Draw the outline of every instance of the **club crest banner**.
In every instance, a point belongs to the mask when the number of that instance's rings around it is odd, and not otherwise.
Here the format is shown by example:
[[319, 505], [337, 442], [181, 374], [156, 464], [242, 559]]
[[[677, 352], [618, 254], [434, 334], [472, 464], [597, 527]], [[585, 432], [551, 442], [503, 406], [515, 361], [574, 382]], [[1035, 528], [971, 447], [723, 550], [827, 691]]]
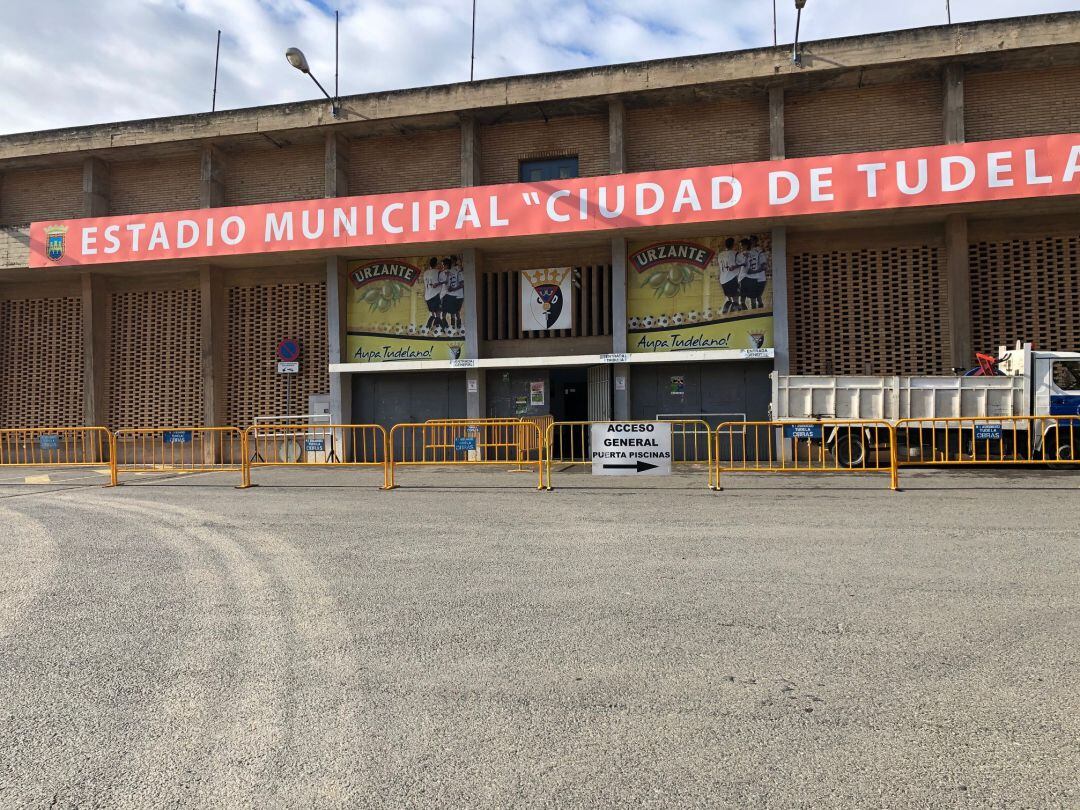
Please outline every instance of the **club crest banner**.
[[526, 270], [521, 271], [520, 287], [521, 297], [520, 323], [523, 331], [546, 331], [570, 329], [572, 324], [573, 270], [569, 267]]

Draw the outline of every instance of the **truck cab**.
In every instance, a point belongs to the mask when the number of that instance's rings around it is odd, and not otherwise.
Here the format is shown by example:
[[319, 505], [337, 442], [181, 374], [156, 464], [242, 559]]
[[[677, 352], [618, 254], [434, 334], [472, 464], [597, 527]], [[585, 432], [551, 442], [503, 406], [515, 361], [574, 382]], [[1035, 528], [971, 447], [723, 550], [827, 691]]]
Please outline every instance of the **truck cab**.
[[1080, 352], [1046, 351], [1036, 351], [1028, 344], [1013, 350], [999, 349], [998, 370], [1007, 376], [1026, 376], [1030, 369], [1029, 388], [1031, 393], [1030, 414], [1034, 416], [1054, 416], [1073, 417], [1080, 416]]

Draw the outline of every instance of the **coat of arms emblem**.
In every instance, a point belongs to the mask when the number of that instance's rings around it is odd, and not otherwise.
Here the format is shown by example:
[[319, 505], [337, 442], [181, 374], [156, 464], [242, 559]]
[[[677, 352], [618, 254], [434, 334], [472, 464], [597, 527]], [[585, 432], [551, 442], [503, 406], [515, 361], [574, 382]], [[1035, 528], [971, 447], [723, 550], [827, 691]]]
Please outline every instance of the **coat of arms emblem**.
[[59, 261], [65, 255], [67, 226], [50, 226], [45, 228], [46, 242], [46, 254], [49, 259], [53, 261]]

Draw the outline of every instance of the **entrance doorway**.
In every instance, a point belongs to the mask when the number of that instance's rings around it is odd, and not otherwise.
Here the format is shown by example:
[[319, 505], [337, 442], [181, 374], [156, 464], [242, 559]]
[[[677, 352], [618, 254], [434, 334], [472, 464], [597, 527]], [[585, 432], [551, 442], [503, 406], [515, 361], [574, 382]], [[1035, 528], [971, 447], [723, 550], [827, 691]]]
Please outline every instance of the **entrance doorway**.
[[574, 367], [551, 368], [550, 374], [551, 396], [551, 413], [555, 420], [563, 422], [584, 421], [589, 419], [589, 406], [587, 369]]

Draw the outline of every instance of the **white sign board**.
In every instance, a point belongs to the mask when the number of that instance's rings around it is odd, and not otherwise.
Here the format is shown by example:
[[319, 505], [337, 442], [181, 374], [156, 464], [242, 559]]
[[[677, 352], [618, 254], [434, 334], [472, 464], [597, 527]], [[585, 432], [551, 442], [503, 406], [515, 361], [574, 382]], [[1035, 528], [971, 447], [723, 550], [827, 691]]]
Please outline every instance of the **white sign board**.
[[591, 440], [592, 474], [609, 476], [670, 475], [672, 461], [671, 438], [671, 427], [670, 423], [646, 422], [602, 422], [591, 425]]
[[299, 373], [299, 363], [295, 361], [290, 362], [286, 361], [278, 361], [277, 366], [277, 374], [295, 374]]

